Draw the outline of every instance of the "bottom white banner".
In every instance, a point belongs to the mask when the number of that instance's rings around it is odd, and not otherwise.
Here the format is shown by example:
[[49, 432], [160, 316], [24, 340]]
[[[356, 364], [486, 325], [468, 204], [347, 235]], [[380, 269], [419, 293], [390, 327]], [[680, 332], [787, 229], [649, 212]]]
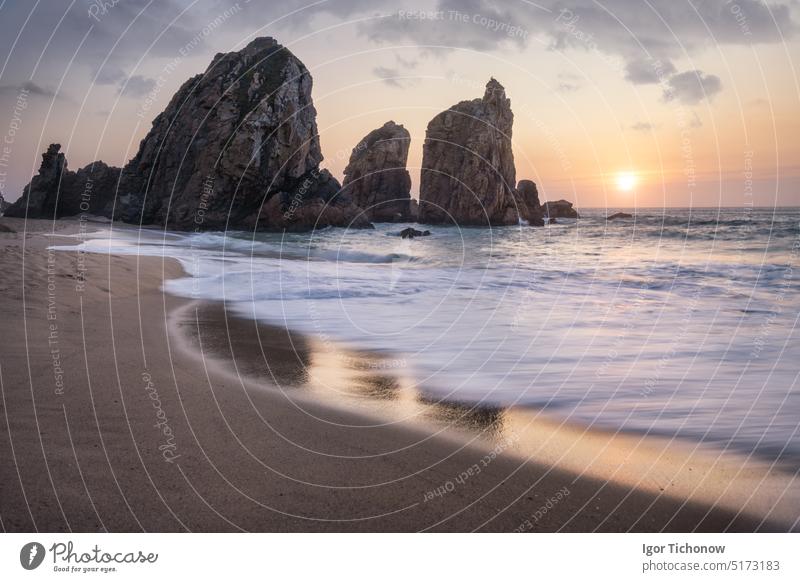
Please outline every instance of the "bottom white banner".
[[800, 538], [792, 534], [542, 534], [522, 536], [502, 534], [151, 534], [4, 534], [0, 539], [0, 580], [100, 579], [127, 580], [170, 580], [192, 574], [205, 580], [225, 577], [237, 581], [257, 575], [262, 579], [335, 580], [432, 580], [438, 578], [487, 581], [511, 576], [545, 580], [582, 576], [619, 581], [653, 579], [688, 580], [799, 580]]

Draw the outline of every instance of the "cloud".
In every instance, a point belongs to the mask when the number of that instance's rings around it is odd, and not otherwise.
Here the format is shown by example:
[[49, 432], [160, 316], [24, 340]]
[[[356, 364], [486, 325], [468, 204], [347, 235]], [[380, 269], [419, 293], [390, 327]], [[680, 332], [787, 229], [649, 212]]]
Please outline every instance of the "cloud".
[[798, 31], [797, 23], [792, 20], [789, 5], [779, 2], [767, 4], [760, 0], [738, 0], [734, 3], [727, 0], [705, 0], [701, 2], [685, 3], [672, 0], [651, 0], [647, 2], [631, 2], [627, 0], [605, 0], [602, 4], [591, 0], [557, 0], [547, 4], [555, 13], [555, 26], [551, 33], [558, 48], [587, 46], [593, 43], [601, 51], [622, 56], [627, 61], [644, 58], [661, 59], [679, 58], [703, 49], [707, 43], [746, 45], [757, 43], [781, 42]]
[[648, 133], [653, 131], [657, 127], [653, 124], [644, 122], [637, 122], [630, 126], [630, 130], [631, 129], [635, 131]]
[[373, 74], [384, 81], [386, 85], [396, 88], [404, 88], [415, 84], [414, 80], [409, 78], [404, 78], [404, 71], [412, 71], [418, 67], [419, 61], [411, 59], [405, 59], [399, 55], [395, 55], [395, 60], [398, 67], [377, 66], [372, 69]]
[[[374, 18], [361, 18], [356, 30], [374, 43], [416, 44], [425, 53], [440, 55], [454, 48], [493, 51], [523, 50], [536, 38], [554, 50], [594, 51], [620, 62], [621, 75], [636, 84], [655, 82], [648, 64], [661, 60], [665, 78], [676, 73], [674, 63], [696, 55], [712, 44], [748, 46], [757, 43], [779, 43], [797, 33], [798, 27], [790, 8], [798, 0], [704, 0], [687, 3], [664, 0], [633, 2], [626, 0], [549, 0], [498, 2], [494, 0], [426, 0], [428, 12], [401, 11], [391, 0], [332, 0], [321, 2], [286, 0], [280, 2], [229, 0], [126, 0], [113, 3], [96, 19], [89, 16], [86, 2], [68, 4], [57, 0], [42, 0], [35, 11], [25, 2], [5, 3], [0, 20], [0, 54], [11, 54], [3, 80], [8, 86], [22, 85], [38, 62], [37, 78], [57, 78], [70, 64], [86, 68], [99, 84], [119, 84], [141, 62], [174, 57], [225, 12], [231, 13], [210, 36], [202, 36], [191, 55], [208, 56], [214, 43], [227, 50], [237, 38], [243, 42], [251, 35], [271, 33], [262, 27], [279, 18], [275, 30], [313, 30], [318, 16], [341, 21], [383, 12]], [[401, 71], [416, 67], [416, 62], [405, 57], [392, 64]], [[30, 18], [24, 34], [17, 39], [17, 32]]]
[[127, 76], [125, 72], [120, 68], [112, 66], [105, 66], [98, 71], [95, 76], [94, 82], [101, 85], [110, 85], [117, 84]]
[[49, 98], [55, 98], [56, 94], [53, 90], [43, 87], [31, 81], [27, 81], [17, 85], [6, 85], [0, 86], [0, 93], [7, 94], [18, 94], [26, 91], [29, 95], [38, 96]]
[[412, 84], [413, 84], [411, 79], [403, 78], [402, 73], [397, 69], [389, 67], [379, 66], [372, 69], [372, 71], [375, 76], [383, 80], [383, 82], [389, 86], [396, 88], [404, 88]]
[[581, 86], [575, 83], [565, 82], [562, 81], [557, 85], [556, 90], [561, 93], [570, 93], [578, 91]]
[[148, 94], [155, 86], [156, 82], [154, 79], [148, 78], [138, 75], [133, 75], [120, 85], [118, 89], [118, 93], [125, 96], [137, 98]]
[[[794, 0], [765, 3], [761, 0], [706, 0], [690, 3], [661, 0], [634, 2], [627, 0], [539, 0], [532, 2], [499, 3], [488, 0], [437, 0], [430, 11], [423, 13], [396, 11], [360, 24], [360, 32], [372, 41], [379, 43], [414, 42], [428, 52], [440, 53], [459, 48], [486, 51], [524, 48], [534, 34], [544, 40], [552, 51], [580, 50], [599, 53], [618, 61], [626, 79], [633, 84], [657, 83], [676, 75], [677, 70], [672, 61], [698, 55], [711, 44], [748, 46], [757, 43], [780, 43], [798, 32], [798, 23], [793, 20], [790, 5]], [[691, 101], [696, 98], [691, 83], [691, 71], [675, 78], [675, 97]], [[702, 78], [708, 96], [718, 91], [719, 84], [717, 77]]]
[[717, 76], [710, 74], [706, 74], [699, 70], [693, 70], [673, 75], [666, 82], [667, 87], [663, 90], [663, 98], [665, 102], [676, 101], [684, 104], [691, 105], [697, 104], [704, 99], [710, 99], [716, 94], [720, 92], [722, 88], [721, 80]]
[[583, 77], [574, 73], [568, 72], [563, 72], [558, 74], [558, 81], [556, 85], [556, 91], [562, 93], [570, 93], [575, 92], [581, 89]]
[[636, 85], [647, 84], [652, 84], [660, 82], [664, 77], [675, 73], [676, 69], [673, 63], [668, 60], [663, 60], [634, 59], [627, 62], [625, 68], [625, 79]]
[[769, 108], [769, 100], [762, 98], [756, 98], [745, 103], [746, 107], [757, 109], [765, 109]]
[[54, 91], [51, 90], [38, 85], [31, 81], [23, 83], [22, 88], [34, 95], [42, 96], [52, 98], [56, 96]]
[[515, 11], [518, 7], [510, 6], [502, 8], [497, 4], [483, 0], [439, 0], [433, 10], [394, 10], [383, 14], [380, 18], [362, 23], [359, 30], [372, 41], [380, 43], [392, 43], [410, 40], [425, 48], [427, 52], [438, 54], [460, 47], [483, 51], [488, 51], [503, 47], [514, 47], [521, 48], [527, 45], [530, 31]]
[[647, 2], [631, 2], [627, 0], [605, 0], [602, 4], [592, 0], [540, 0], [536, 3], [520, 2], [499, 3], [488, 0], [437, 0], [432, 9], [425, 11], [401, 10], [385, 13], [383, 18], [365, 22], [361, 32], [379, 42], [409, 40], [422, 44], [489, 50], [507, 45], [526, 46], [531, 33], [544, 33], [556, 49], [577, 48], [598, 50], [621, 56], [627, 60], [650, 58], [676, 58], [701, 48], [710, 40], [722, 44], [749, 45], [753, 43], [779, 42], [798, 31], [797, 23], [793, 21], [789, 5], [779, 2], [767, 4], [759, 0], [737, 0], [735, 5], [727, 0], [707, 0], [687, 5], [673, 0], [651, 0]]
[[419, 65], [419, 61], [415, 59], [406, 59], [399, 55], [395, 55], [396, 60], [398, 65], [406, 69], [415, 69]]

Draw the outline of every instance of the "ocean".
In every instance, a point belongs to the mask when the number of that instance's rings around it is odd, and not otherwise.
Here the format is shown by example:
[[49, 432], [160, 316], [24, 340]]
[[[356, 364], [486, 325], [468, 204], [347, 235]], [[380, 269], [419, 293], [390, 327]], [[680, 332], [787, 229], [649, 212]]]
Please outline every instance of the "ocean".
[[[182, 297], [224, 301], [229, 312], [301, 332], [324, 345], [379, 354], [388, 364], [380, 372], [409, 380], [421, 399], [479, 407], [526, 407], [590, 427], [672, 437], [771, 460], [793, 470], [800, 468], [800, 333], [797, 328], [800, 311], [800, 208], [629, 209], [581, 209], [582, 218], [543, 227], [463, 228], [380, 223], [374, 230], [327, 229], [305, 234], [234, 232], [171, 233], [152, 230], [106, 230], [84, 236], [84, 251], [167, 256], [180, 259], [189, 276], [166, 282], [166, 290]], [[403, 240], [398, 233], [407, 226], [431, 230], [431, 236]], [[635, 214], [635, 219], [604, 220], [617, 210]]]

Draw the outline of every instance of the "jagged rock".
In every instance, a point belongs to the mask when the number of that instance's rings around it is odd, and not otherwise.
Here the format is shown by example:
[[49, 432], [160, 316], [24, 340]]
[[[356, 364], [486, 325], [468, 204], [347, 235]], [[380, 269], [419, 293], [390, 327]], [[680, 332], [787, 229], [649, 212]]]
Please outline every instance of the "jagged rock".
[[344, 171], [343, 192], [351, 198], [354, 203], [362, 208], [368, 219], [377, 222], [395, 222], [411, 220], [410, 196], [411, 178], [406, 168], [411, 135], [402, 125], [398, 125], [393, 121], [389, 121], [380, 128], [374, 130], [364, 137], [353, 150], [348, 164]]
[[516, 189], [517, 206], [520, 218], [526, 221], [532, 226], [543, 226], [544, 222], [536, 184], [530, 180], [520, 180]]
[[578, 212], [573, 208], [573, 204], [565, 200], [560, 200], [556, 201], [549, 201], [544, 203], [543, 208], [543, 213], [545, 217], [554, 218], [579, 218]]
[[67, 163], [64, 154], [60, 152], [61, 144], [51, 144], [42, 156], [42, 161], [38, 173], [24, 189], [21, 197], [7, 209], [5, 215], [12, 217], [25, 217], [27, 208], [27, 215], [33, 218], [46, 217], [57, 217], [56, 209], [60, 180], [67, 167]]
[[121, 168], [110, 166], [101, 161], [96, 161], [76, 171], [71, 186], [67, 189], [62, 188], [62, 197], [64, 201], [62, 208], [63, 216], [79, 214], [111, 216], [121, 173]]
[[513, 114], [503, 86], [492, 78], [487, 85], [483, 98], [461, 102], [433, 118], [428, 125], [424, 146], [421, 176], [419, 222], [470, 225], [499, 225], [518, 224], [519, 214], [515, 197], [516, 176], [511, 141]]
[[538, 190], [536, 184], [530, 180], [523, 179], [519, 181], [517, 188], [517, 192], [519, 195], [521, 200], [530, 208], [540, 208], [540, 203], [538, 195]]
[[431, 234], [429, 230], [422, 231], [409, 227], [410, 228], [403, 229], [400, 233], [401, 238], [405, 239], [418, 237], [423, 236], [430, 236]]
[[0, 216], [2, 216], [6, 209], [10, 207], [12, 203], [6, 202], [2, 194], [2, 192], [0, 192]]
[[[373, 228], [371, 223], [366, 219], [361, 208], [355, 205], [340, 193], [341, 188], [337, 180], [326, 169], [309, 173], [293, 192], [282, 192], [273, 196], [262, 206], [256, 225], [259, 230], [275, 230], [298, 231], [334, 226], [352, 228]], [[312, 193], [310, 197], [306, 193]]]
[[[178, 229], [207, 229], [237, 227], [283, 228], [288, 225], [297, 230], [324, 223], [338, 226], [369, 227], [369, 220], [344, 196], [338, 197], [339, 183], [318, 167], [323, 158], [317, 133], [316, 114], [311, 95], [312, 79], [306, 67], [287, 49], [271, 38], [257, 38], [240, 51], [216, 55], [206, 72], [187, 81], [174, 96], [165, 110], [154, 120], [152, 129], [142, 141], [138, 153], [124, 169], [122, 196], [115, 217], [130, 221], [159, 224]], [[296, 204], [289, 218], [284, 218], [287, 198]]]
[[69, 170], [67, 160], [59, 144], [51, 144], [42, 156], [42, 163], [38, 173], [24, 189], [22, 197], [7, 209], [3, 215], [13, 217], [25, 217], [34, 218], [57, 218], [82, 214], [103, 214], [112, 203], [119, 179], [121, 169], [109, 166], [101, 161], [94, 162], [75, 172]]
[[633, 215], [626, 213], [622, 212], [618, 212], [609, 216], [608, 216], [606, 220], [627, 219], [633, 218]]

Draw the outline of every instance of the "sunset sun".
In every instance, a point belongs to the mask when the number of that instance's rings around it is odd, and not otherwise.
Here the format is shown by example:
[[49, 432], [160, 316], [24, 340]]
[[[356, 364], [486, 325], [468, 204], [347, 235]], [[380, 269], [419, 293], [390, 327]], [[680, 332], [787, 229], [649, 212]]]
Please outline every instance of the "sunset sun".
[[638, 178], [635, 173], [631, 172], [619, 172], [616, 177], [616, 184], [618, 189], [625, 192], [629, 192], [633, 190], [636, 186], [638, 182]]

